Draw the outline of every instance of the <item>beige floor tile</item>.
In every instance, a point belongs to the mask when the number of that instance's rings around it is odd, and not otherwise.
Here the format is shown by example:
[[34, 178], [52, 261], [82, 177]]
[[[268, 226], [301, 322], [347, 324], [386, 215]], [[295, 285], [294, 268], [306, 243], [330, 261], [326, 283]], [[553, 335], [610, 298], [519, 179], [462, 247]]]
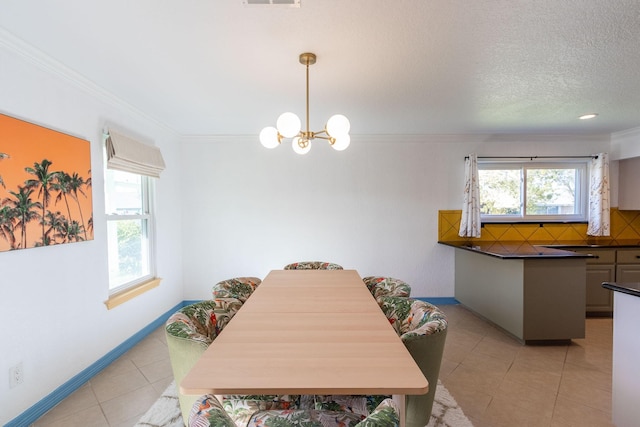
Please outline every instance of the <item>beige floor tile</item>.
[[562, 397], [558, 396], [555, 407], [551, 425], [553, 427], [569, 427], [573, 426], [588, 427], [612, 427], [611, 414], [594, 408], [577, 403]]
[[612, 350], [603, 348], [585, 345], [570, 345], [567, 353], [566, 362], [592, 369], [597, 369], [605, 371], [612, 372]]
[[524, 360], [516, 359], [505, 376], [505, 380], [514, 381], [518, 383], [526, 385], [533, 388], [555, 394], [557, 394], [561, 377], [562, 367], [551, 366], [551, 364], [546, 364], [537, 359], [533, 360]]
[[[589, 379], [588, 374], [583, 371], [567, 375], [566, 371], [560, 383], [559, 396], [568, 400], [582, 404], [586, 406], [610, 413], [612, 408], [612, 396], [611, 387], [605, 388], [599, 388]], [[583, 372], [586, 376], [580, 376]]]
[[173, 377], [171, 365], [169, 357], [162, 359], [140, 367], [140, 370], [147, 380], [148, 382], [152, 383], [168, 377]]
[[551, 412], [537, 410], [533, 405], [523, 406], [517, 404], [522, 402], [514, 402], [513, 399], [501, 397], [494, 397], [483, 415], [482, 420], [486, 422], [493, 427], [513, 427], [517, 426], [538, 427], [546, 427], [550, 425], [551, 419]]
[[489, 334], [483, 338], [474, 349], [473, 351], [509, 362], [513, 361], [521, 349], [522, 345], [515, 340], [503, 335], [489, 335]]
[[494, 399], [492, 403], [494, 407], [500, 404], [511, 407], [520, 408], [524, 412], [534, 414], [534, 418], [540, 417], [540, 419], [545, 419], [548, 423], [552, 416], [557, 396], [556, 394], [538, 389], [516, 382], [508, 380], [504, 380], [500, 385], [493, 395]]
[[53, 421], [48, 419], [46, 415], [33, 424], [33, 427], [110, 427], [99, 405], [93, 405], [61, 419]]
[[472, 388], [466, 387], [464, 383], [454, 382], [448, 382], [442, 382], [467, 416], [481, 419], [492, 398], [491, 394]]
[[169, 376], [169, 377], [164, 378], [156, 382], [152, 383], [153, 388], [157, 391], [159, 397], [165, 390], [166, 390], [169, 385], [173, 382], [174, 378], [173, 376]]
[[90, 383], [99, 402], [102, 403], [140, 388], [148, 385], [148, 381], [140, 371], [136, 370], [131, 372], [110, 376], [100, 374], [92, 379]]
[[520, 351], [517, 356], [517, 359], [522, 360], [538, 359], [551, 361], [559, 363], [564, 363], [567, 355], [569, 345], [526, 345], [521, 347]]
[[106, 418], [111, 425], [133, 418], [139, 419], [153, 404], [159, 397], [158, 393], [150, 384], [143, 387], [117, 397], [108, 401], [101, 403], [102, 409]]
[[166, 344], [155, 338], [150, 338], [148, 337], [142, 341], [124, 355], [130, 359], [138, 368], [166, 358], [168, 351]]
[[50, 423], [67, 417], [90, 407], [98, 405], [98, 401], [89, 383], [87, 383], [81, 387], [45, 414], [40, 420], [44, 422], [45, 421]]
[[447, 378], [447, 384], [455, 384], [460, 388], [464, 387], [490, 394], [500, 385], [509, 367], [509, 363], [502, 360], [476, 353], [471, 353]]
[[563, 382], [565, 379], [580, 380], [584, 380], [592, 387], [600, 388], [606, 390], [612, 390], [612, 372], [606, 368], [604, 370], [599, 367], [595, 368], [588, 368], [570, 363], [565, 363], [563, 371]]

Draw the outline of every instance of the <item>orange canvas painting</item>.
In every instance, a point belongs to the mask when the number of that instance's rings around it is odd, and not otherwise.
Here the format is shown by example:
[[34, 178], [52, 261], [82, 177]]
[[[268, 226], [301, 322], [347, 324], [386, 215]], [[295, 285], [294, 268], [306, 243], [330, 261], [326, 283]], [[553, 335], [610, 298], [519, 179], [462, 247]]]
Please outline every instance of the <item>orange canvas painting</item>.
[[46, 128], [21, 120], [0, 114], [0, 251], [13, 250], [93, 240], [93, 216], [91, 178], [90, 145], [89, 141]]

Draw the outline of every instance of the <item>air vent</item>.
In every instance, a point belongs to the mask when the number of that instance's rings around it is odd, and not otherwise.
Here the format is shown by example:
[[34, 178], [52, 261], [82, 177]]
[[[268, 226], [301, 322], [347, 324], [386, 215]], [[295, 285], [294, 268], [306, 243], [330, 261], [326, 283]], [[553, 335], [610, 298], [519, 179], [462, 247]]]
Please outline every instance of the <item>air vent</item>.
[[300, 0], [242, 0], [242, 4], [245, 6], [264, 6], [285, 7], [291, 7], [300, 8]]

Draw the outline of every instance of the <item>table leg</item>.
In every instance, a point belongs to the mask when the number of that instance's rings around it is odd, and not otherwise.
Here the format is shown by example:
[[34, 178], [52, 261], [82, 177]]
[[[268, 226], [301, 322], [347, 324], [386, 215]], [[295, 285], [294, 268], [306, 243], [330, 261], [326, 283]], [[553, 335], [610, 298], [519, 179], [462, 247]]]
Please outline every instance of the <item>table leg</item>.
[[406, 395], [393, 395], [393, 401], [397, 404], [399, 411], [399, 427], [405, 427], [406, 409]]

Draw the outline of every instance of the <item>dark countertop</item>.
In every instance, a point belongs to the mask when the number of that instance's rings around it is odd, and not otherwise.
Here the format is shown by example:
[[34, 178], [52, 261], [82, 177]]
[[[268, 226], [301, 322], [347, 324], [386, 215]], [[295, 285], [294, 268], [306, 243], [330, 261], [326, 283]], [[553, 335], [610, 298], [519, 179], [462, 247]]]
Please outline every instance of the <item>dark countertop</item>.
[[608, 282], [604, 282], [601, 287], [615, 291], [628, 294], [633, 296], [640, 297], [640, 283], [624, 283]]
[[[562, 258], [589, 258], [593, 256], [586, 254], [573, 252], [569, 250], [565, 250], [555, 247], [549, 247], [545, 245], [535, 245], [525, 242], [475, 242], [471, 243], [465, 242], [455, 242], [439, 241], [438, 243], [450, 246], [459, 249], [467, 250], [504, 259], [539, 259]], [[577, 247], [575, 245], [566, 247]]]
[[572, 248], [576, 249], [583, 248], [600, 248], [605, 249], [610, 248], [614, 249], [619, 248], [640, 248], [640, 241], [636, 239], [629, 239], [625, 240], [613, 240], [609, 242], [590, 243], [583, 241], [568, 242], [548, 244], [542, 245], [546, 247], [562, 249], [563, 248]]

